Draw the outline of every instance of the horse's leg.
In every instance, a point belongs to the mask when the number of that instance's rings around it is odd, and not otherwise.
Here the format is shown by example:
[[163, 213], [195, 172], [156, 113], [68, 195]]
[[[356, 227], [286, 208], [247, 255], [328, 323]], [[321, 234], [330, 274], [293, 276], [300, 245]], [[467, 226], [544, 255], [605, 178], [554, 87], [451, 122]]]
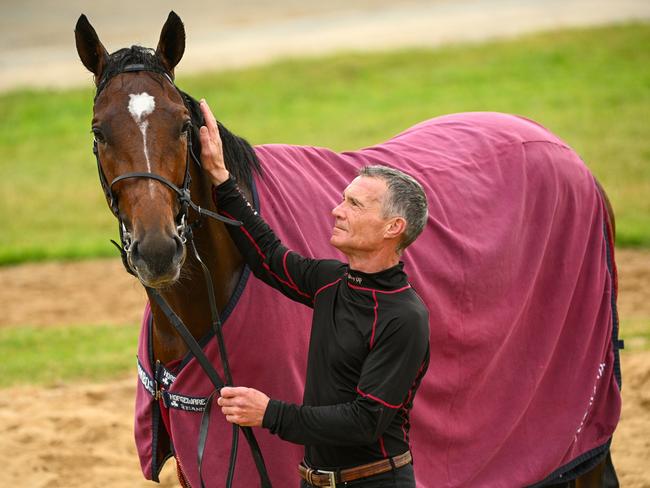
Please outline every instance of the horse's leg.
[[576, 488], [601, 488], [603, 485], [603, 475], [605, 468], [607, 457], [597, 465], [591, 470], [575, 479], [573, 486]]
[[619, 488], [619, 483], [618, 478], [611, 459], [611, 451], [608, 451], [607, 457], [606, 457], [602, 480], [602, 488]]
[[611, 452], [608, 452], [604, 460], [590, 471], [577, 478], [575, 481], [575, 488], [619, 488], [619, 482], [615, 470], [611, 460]]
[[544, 488], [618, 488], [619, 484], [615, 470], [611, 461], [611, 455], [609, 451], [604, 459], [590, 470], [573, 480], [565, 482], [548, 485]]

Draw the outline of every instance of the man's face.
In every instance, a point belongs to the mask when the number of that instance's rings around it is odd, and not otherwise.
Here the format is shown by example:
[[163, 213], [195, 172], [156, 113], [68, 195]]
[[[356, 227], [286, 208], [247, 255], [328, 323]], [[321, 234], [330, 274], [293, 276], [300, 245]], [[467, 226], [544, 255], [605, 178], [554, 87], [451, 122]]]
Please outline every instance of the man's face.
[[383, 179], [371, 177], [359, 176], [353, 180], [343, 193], [343, 201], [331, 211], [335, 219], [330, 243], [346, 255], [377, 250], [383, 244], [385, 233], [391, 221], [382, 217], [383, 203], [388, 191], [386, 183]]

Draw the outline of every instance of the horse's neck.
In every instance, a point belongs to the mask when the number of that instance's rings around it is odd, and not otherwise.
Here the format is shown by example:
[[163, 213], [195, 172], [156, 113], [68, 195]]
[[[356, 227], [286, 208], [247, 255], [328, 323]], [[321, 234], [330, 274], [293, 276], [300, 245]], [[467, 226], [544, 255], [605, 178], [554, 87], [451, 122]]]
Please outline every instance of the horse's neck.
[[[202, 260], [209, 269], [214, 287], [216, 304], [219, 311], [224, 309], [235, 289], [241, 274], [243, 262], [240, 254], [227, 234], [224, 224], [208, 218], [203, 218], [200, 226], [194, 230], [194, 243]], [[187, 257], [178, 283], [161, 293], [173, 310], [178, 314], [194, 337], [199, 340], [209, 332], [211, 327], [211, 317], [207, 287], [201, 265], [195, 258], [191, 244], [187, 242]], [[186, 354], [187, 348], [159, 308], [152, 302], [152, 311], [154, 318], [153, 343], [154, 357], [164, 363], [181, 358]], [[193, 201], [202, 207], [214, 210], [214, 204], [211, 197], [211, 186], [198, 168], [193, 168], [191, 193]]]

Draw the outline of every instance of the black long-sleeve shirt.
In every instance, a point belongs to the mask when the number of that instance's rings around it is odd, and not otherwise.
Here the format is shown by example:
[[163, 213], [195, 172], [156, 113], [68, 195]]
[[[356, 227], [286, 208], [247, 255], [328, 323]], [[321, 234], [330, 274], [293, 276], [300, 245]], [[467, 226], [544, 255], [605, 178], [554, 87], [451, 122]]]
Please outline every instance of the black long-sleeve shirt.
[[365, 273], [350, 269], [347, 264], [334, 260], [321, 260], [306, 258], [285, 248], [270, 228], [247, 201], [233, 180], [229, 179], [214, 189], [214, 198], [220, 213], [244, 222], [241, 228], [229, 227], [230, 235], [255, 275], [290, 298], [314, 308], [303, 405], [295, 405], [273, 399], [269, 402], [263, 421], [263, 426], [287, 441], [305, 445], [305, 459], [311, 466], [323, 469], [350, 467], [401, 454], [409, 449], [409, 415], [416, 391], [427, 368], [429, 357], [429, 330], [427, 309], [407, 280], [402, 263], [377, 273]]

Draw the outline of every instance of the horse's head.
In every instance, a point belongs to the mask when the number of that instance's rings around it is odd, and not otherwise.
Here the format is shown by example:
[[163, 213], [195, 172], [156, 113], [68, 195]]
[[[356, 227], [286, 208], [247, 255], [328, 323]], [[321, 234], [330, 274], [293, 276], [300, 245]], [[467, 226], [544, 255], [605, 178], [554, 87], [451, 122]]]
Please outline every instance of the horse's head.
[[156, 51], [135, 46], [108, 54], [90, 23], [84, 15], [79, 18], [75, 30], [77, 51], [84, 66], [93, 73], [97, 87], [92, 124], [102, 183], [111, 207], [120, 221], [128, 264], [145, 285], [159, 288], [173, 283], [178, 278], [186, 253], [183, 236], [182, 207], [177, 195], [170, 187], [158, 180], [137, 175], [124, 179], [117, 178], [128, 173], [148, 173], [160, 176], [178, 187], [182, 187], [188, 174], [188, 147], [191, 124], [191, 116], [181, 94], [172, 82], [174, 69], [182, 57], [185, 46], [185, 31], [180, 18], [172, 11], [162, 29]]

